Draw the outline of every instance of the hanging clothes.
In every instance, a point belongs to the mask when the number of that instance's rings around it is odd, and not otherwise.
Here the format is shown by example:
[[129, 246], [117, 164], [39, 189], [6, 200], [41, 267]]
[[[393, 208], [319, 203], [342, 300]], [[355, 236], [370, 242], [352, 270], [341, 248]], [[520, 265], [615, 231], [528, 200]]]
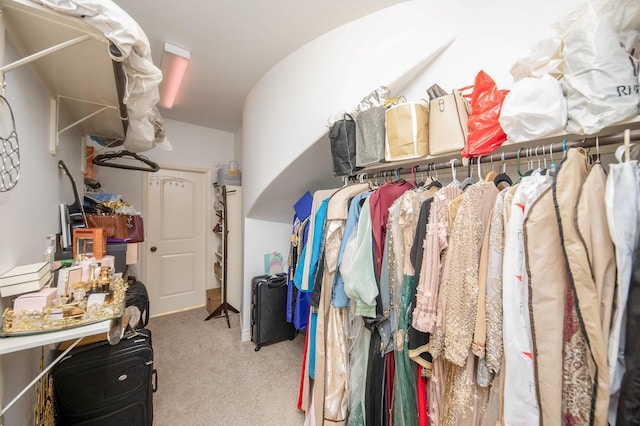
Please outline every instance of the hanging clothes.
[[537, 377], [538, 400], [542, 425], [551, 425], [562, 424], [563, 342], [563, 328], [566, 292], [566, 278], [567, 274], [561, 244], [561, 238], [555, 211], [552, 188], [548, 187], [529, 209], [524, 225], [525, 251], [529, 276], [532, 333], [534, 345], [535, 377]]
[[634, 255], [632, 275], [627, 303], [627, 316], [625, 350], [625, 371], [621, 385], [618, 409], [617, 414], [617, 425], [623, 426], [638, 425], [640, 418], [640, 336], [637, 334], [640, 329], [640, 240], [636, 245]]
[[441, 290], [444, 294], [444, 358], [449, 364], [445, 384], [449, 391], [444, 401], [446, 424], [476, 424], [481, 417], [488, 398], [488, 392], [477, 385], [476, 374], [476, 359], [471, 349], [475, 329], [478, 300], [479, 268], [479, 261], [483, 238], [496, 197], [499, 191], [493, 183], [483, 181], [469, 186], [459, 198], [460, 203], [451, 228], [449, 248], [447, 252], [448, 269], [442, 278], [442, 286]]
[[[413, 322], [413, 316], [417, 302], [417, 287], [412, 297], [412, 302], [410, 308], [411, 313], [410, 318], [410, 324], [408, 330], [408, 352], [411, 359], [421, 366], [421, 375], [425, 377], [431, 377], [432, 355], [428, 353], [427, 346], [429, 342], [429, 335], [414, 328], [412, 324]], [[415, 237], [411, 251], [411, 258], [414, 269], [414, 284], [419, 283], [424, 251], [424, 246], [426, 237], [428, 221], [432, 203], [433, 203], [433, 196], [424, 202], [421, 207]]]
[[392, 204], [389, 210], [388, 232], [389, 238], [388, 250], [389, 254], [389, 277], [393, 284], [389, 287], [390, 305], [390, 322], [393, 328], [395, 372], [393, 398], [394, 416], [394, 425], [398, 426], [411, 425], [417, 426], [418, 415], [417, 410], [416, 380], [417, 368], [416, 364], [412, 362], [409, 356], [408, 330], [410, 322], [411, 302], [415, 293], [414, 270], [410, 255], [414, 240], [422, 203], [435, 192], [420, 188], [406, 192]]
[[489, 243], [487, 264], [487, 284], [485, 300], [486, 333], [485, 340], [485, 355], [487, 367], [491, 373], [495, 374], [499, 373], [503, 350], [502, 309], [502, 273], [504, 250], [504, 238], [505, 226], [504, 211], [505, 197], [507, 188], [498, 194], [494, 207], [489, 228]]
[[344, 280], [342, 276], [341, 266], [345, 251], [348, 243], [355, 235], [362, 207], [366, 198], [370, 196], [372, 192], [368, 191], [354, 196], [351, 201], [348, 211], [347, 221], [346, 221], [338, 255], [331, 303], [335, 307], [347, 307], [349, 304], [349, 298], [344, 289]]
[[[640, 180], [637, 160], [630, 160], [610, 165], [606, 186], [605, 197], [606, 210], [610, 233], [616, 249], [617, 278], [616, 289], [608, 346], [608, 360], [610, 391], [609, 415], [608, 419], [610, 424], [615, 424], [618, 407], [618, 394], [624, 373], [625, 331], [625, 310], [627, 303], [632, 271], [633, 252], [635, 248], [638, 236], [638, 216], [639, 204], [638, 189]], [[628, 146], [625, 142], [625, 152], [630, 151]]]
[[551, 183], [539, 173], [535, 173], [531, 176], [522, 178], [514, 194], [506, 233], [503, 266], [503, 338], [505, 361], [504, 420], [506, 424], [539, 424], [539, 408], [537, 400], [529, 306], [528, 284], [523, 233], [524, 219], [530, 207]]
[[[316, 263], [320, 253], [313, 253], [313, 247], [318, 245], [318, 238], [316, 235], [316, 220], [321, 222], [319, 233], [322, 234], [324, 221], [323, 212], [318, 216], [318, 211], [322, 208], [326, 208], [326, 200], [338, 189], [328, 189], [314, 192], [307, 241], [300, 258], [294, 277], [294, 282], [297, 288], [302, 292], [310, 292], [314, 289], [309, 283], [313, 284], [313, 278], [310, 279], [311, 264]], [[305, 361], [301, 373], [301, 384], [299, 392], [299, 408], [308, 413], [310, 405], [311, 389], [311, 384], [310, 380], [315, 377], [315, 353], [316, 325], [317, 313], [310, 309], [305, 346], [306, 351], [304, 357]], [[315, 259], [312, 263], [312, 257]], [[315, 250], [319, 251], [319, 247]]]
[[344, 424], [347, 417], [347, 386], [348, 346], [345, 333], [344, 324], [346, 317], [346, 308], [337, 308], [330, 306], [337, 263], [344, 227], [347, 219], [349, 202], [356, 195], [370, 190], [368, 182], [344, 187], [338, 190], [328, 200], [322, 247], [323, 273], [320, 286], [314, 286], [314, 293], [319, 294], [318, 312], [316, 328], [315, 365], [315, 380], [313, 386], [315, 405], [316, 425]]
[[428, 333], [432, 332], [436, 321], [436, 309], [442, 271], [442, 253], [448, 246], [448, 209], [450, 202], [462, 193], [461, 189], [456, 185], [442, 188], [435, 194], [429, 216], [424, 245], [422, 268], [416, 292], [416, 304], [412, 316], [412, 326], [417, 330]]

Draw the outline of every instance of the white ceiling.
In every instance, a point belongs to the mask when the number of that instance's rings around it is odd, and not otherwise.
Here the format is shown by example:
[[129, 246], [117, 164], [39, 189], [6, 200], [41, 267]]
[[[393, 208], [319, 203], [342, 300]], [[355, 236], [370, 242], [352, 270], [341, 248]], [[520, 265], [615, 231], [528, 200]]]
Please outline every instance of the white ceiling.
[[191, 51], [191, 59], [181, 90], [172, 109], [160, 109], [161, 115], [166, 118], [234, 133], [242, 127], [242, 106], [249, 91], [266, 72], [293, 51], [317, 37], [350, 21], [405, 0], [237, 0], [115, 0], [117, 4], [135, 19], [148, 36], [154, 63], [159, 67], [165, 41]]

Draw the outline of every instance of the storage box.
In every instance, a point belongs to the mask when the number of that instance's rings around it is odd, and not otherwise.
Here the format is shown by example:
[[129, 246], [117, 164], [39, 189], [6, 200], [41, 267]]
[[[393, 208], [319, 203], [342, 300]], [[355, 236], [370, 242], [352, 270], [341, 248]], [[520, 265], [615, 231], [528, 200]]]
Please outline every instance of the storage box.
[[126, 265], [131, 265], [136, 264], [138, 263], [139, 253], [139, 243], [127, 243], [126, 254]]
[[126, 270], [126, 259], [127, 243], [108, 243], [107, 246], [107, 253], [114, 256], [115, 263], [114, 261], [115, 272], [124, 274]]
[[221, 288], [216, 288], [212, 289], [206, 289], [206, 308], [208, 313], [210, 314], [220, 305], [221, 301]]
[[25, 293], [29, 293], [38, 291], [42, 288], [49, 283], [53, 275], [50, 270], [47, 270], [45, 274], [39, 279], [32, 280], [13, 284], [0, 286], [0, 297], [7, 297]]
[[77, 228], [73, 230], [73, 255], [75, 259], [80, 254], [89, 257], [94, 257], [99, 260], [102, 258], [106, 251], [107, 243], [103, 228]]
[[14, 313], [16, 313], [27, 310], [28, 311], [41, 311], [46, 307], [53, 306], [53, 302], [57, 295], [57, 288], [52, 288], [46, 287], [37, 292], [29, 293], [18, 296], [14, 301], [13, 307]]

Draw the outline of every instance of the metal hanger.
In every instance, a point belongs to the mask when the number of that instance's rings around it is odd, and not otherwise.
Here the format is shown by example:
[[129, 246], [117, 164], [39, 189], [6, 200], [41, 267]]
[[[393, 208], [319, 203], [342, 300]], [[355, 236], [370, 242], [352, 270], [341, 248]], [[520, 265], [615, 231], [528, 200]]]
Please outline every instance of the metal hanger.
[[468, 176], [463, 181], [460, 185], [463, 191], [467, 189], [470, 186], [476, 183], [475, 179], [473, 177], [471, 172], [471, 168], [473, 160], [472, 158], [469, 159], [468, 172]]
[[[131, 170], [135, 170], [153, 172], [157, 172], [160, 168], [158, 164], [141, 155], [125, 150], [113, 151], [95, 156], [92, 161], [94, 165], [116, 168]], [[110, 161], [120, 159], [131, 159], [136, 160], [145, 165], [143, 166], [139, 166], [123, 163], [115, 163]]]

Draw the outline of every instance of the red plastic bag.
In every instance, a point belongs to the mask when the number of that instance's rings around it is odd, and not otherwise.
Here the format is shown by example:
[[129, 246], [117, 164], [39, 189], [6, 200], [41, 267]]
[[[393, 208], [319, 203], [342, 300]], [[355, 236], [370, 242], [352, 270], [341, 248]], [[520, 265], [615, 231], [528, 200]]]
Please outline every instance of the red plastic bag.
[[501, 109], [504, 99], [509, 91], [507, 90], [499, 90], [494, 81], [488, 74], [481, 70], [476, 77], [474, 83], [470, 101], [471, 109], [471, 113], [468, 120], [469, 132], [465, 146], [461, 152], [464, 157], [475, 157], [488, 154], [492, 152], [500, 146], [507, 138], [499, 123], [499, 118]]

